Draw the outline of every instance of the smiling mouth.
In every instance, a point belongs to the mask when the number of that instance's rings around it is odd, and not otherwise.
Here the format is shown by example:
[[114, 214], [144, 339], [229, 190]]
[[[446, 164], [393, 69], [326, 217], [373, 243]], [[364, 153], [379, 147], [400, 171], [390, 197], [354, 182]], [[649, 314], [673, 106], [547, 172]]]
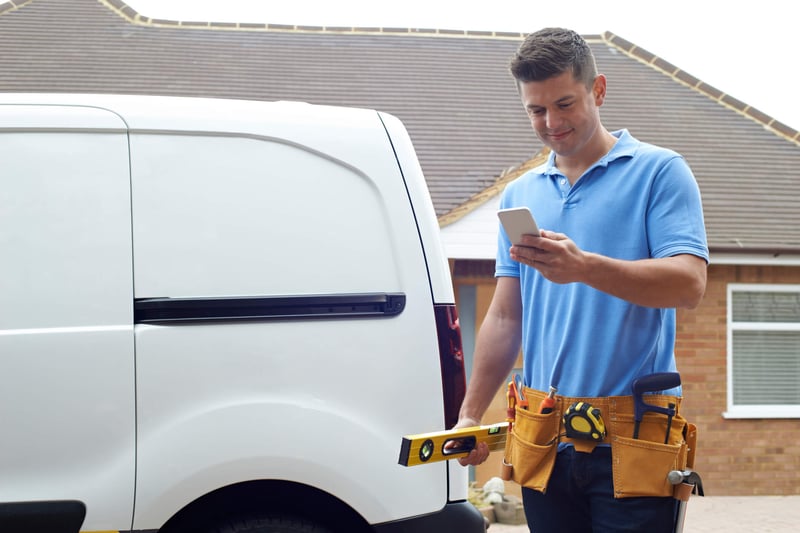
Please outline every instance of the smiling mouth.
[[572, 130], [568, 130], [563, 132], [551, 133], [550, 132], [549, 137], [554, 140], [560, 140], [564, 138], [570, 134]]

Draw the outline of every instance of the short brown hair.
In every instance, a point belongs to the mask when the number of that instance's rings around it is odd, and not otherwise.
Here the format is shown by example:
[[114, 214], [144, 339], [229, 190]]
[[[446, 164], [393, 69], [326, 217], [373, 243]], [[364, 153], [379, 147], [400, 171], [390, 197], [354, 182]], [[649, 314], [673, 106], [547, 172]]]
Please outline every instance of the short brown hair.
[[567, 71], [571, 71], [575, 80], [581, 81], [590, 88], [597, 75], [597, 68], [593, 54], [589, 46], [583, 38], [574, 31], [562, 28], [545, 28], [527, 36], [514, 55], [510, 63], [510, 71], [518, 83], [536, 81], [542, 81], [561, 74]]

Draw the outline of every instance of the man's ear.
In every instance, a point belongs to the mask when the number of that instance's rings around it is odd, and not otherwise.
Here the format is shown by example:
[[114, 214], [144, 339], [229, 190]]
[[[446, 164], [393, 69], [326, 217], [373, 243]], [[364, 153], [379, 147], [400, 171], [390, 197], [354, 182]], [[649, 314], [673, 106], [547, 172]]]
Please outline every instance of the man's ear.
[[598, 107], [602, 105], [604, 101], [606, 94], [606, 85], [607, 81], [604, 74], [598, 74], [595, 78], [593, 82], [592, 91], [595, 99], [595, 103]]

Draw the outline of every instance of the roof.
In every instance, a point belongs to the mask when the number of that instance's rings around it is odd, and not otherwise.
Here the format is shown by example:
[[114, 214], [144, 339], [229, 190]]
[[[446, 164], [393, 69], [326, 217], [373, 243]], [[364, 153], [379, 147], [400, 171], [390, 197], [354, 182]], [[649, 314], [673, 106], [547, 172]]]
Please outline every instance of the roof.
[[[299, 100], [313, 103], [373, 108], [394, 114], [404, 122], [414, 143], [442, 226], [457, 220], [490, 198], [540, 154], [542, 146], [531, 130], [506, 65], [522, 38], [522, 34], [405, 28], [342, 28], [156, 20], [141, 16], [120, 0], [15, 0], [0, 6], [0, 44], [6, 52], [0, 56], [0, 85], [3, 91], [155, 94], [271, 100]], [[601, 71], [609, 75], [608, 95], [600, 112], [608, 129], [628, 128], [638, 139], [674, 149], [684, 155], [695, 172], [703, 197], [711, 251], [800, 252], [800, 133], [712, 87], [616, 35], [608, 33], [587, 36]]]

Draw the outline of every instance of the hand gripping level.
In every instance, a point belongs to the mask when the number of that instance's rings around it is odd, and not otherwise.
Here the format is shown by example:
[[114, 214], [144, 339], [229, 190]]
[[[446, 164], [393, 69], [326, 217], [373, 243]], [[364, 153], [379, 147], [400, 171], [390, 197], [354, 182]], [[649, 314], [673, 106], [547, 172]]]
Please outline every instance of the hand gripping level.
[[498, 424], [483, 426], [477, 426], [413, 435], [403, 436], [398, 464], [405, 466], [413, 466], [456, 458], [465, 456], [481, 442], [485, 442], [491, 451], [499, 450], [505, 447], [508, 423], [504, 422]]

